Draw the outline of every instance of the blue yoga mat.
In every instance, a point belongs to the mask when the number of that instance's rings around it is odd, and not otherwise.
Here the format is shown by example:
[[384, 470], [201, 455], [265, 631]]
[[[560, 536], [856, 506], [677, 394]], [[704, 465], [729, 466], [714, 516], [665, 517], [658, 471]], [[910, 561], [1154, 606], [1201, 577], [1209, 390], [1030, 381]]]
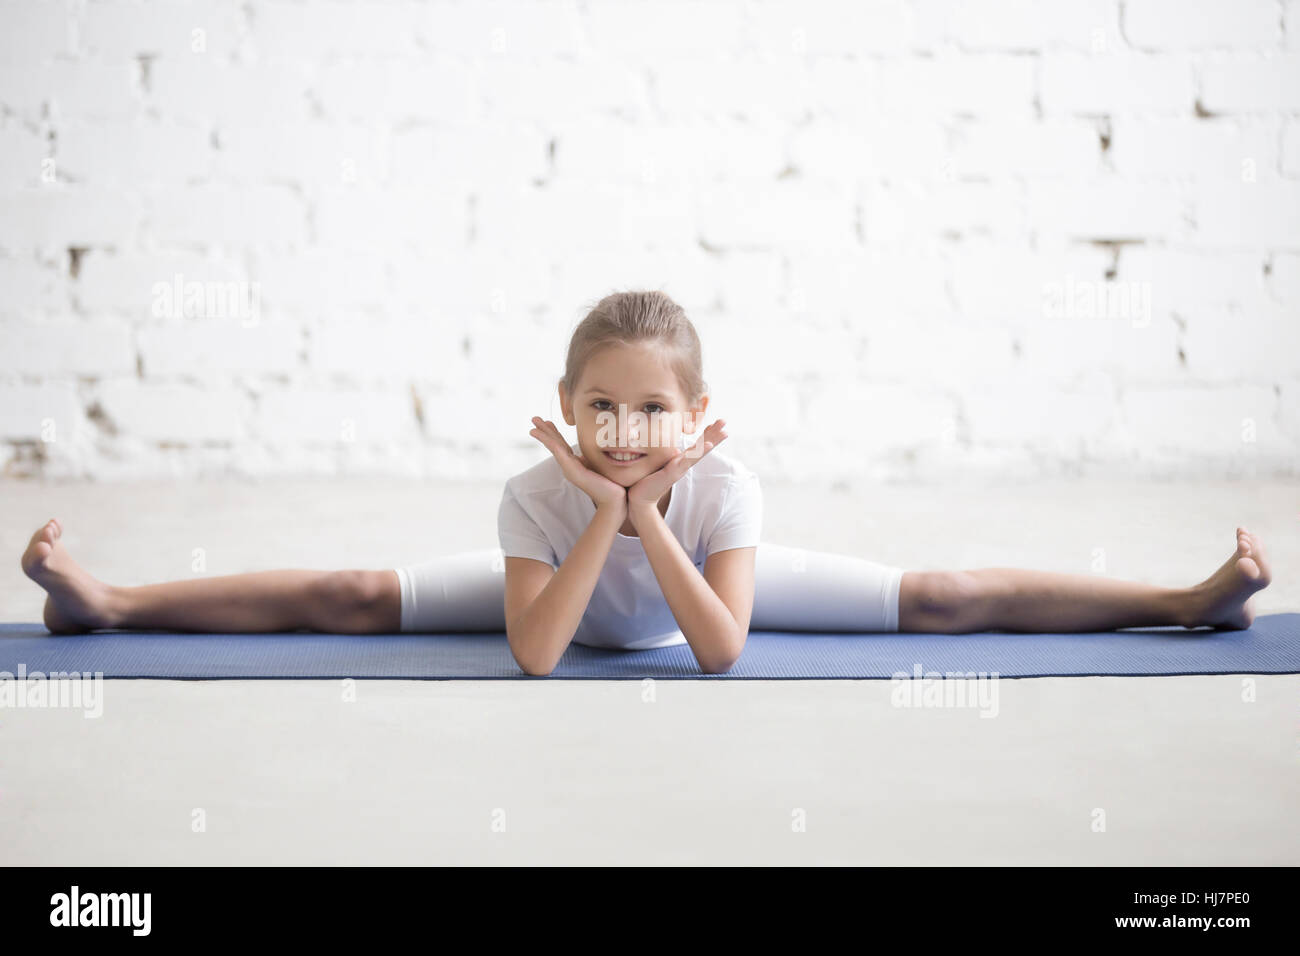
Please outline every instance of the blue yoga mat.
[[[1011, 678], [1062, 676], [1132, 676], [1300, 673], [1300, 613], [1263, 615], [1247, 630], [1144, 628], [1108, 632], [1063, 634], [992, 632], [958, 635], [899, 633], [751, 632], [740, 660], [727, 674], [702, 674], [687, 645], [640, 651], [601, 650], [572, 644], [550, 677], [562, 679], [889, 679], [901, 674], [913, 677], [992, 675]], [[76, 636], [50, 636], [40, 624], [0, 624], [0, 673], [16, 674], [79, 672], [121, 679], [485, 679], [530, 678], [512, 659], [504, 634], [371, 635], [275, 634], [196, 634], [108, 631]]]

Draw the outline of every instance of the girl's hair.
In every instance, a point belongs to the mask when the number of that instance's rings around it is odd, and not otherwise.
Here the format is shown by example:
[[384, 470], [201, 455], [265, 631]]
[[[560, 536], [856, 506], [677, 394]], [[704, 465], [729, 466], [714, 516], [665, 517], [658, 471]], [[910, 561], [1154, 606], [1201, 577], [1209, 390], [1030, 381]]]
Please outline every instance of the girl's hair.
[[570, 395], [574, 392], [585, 364], [598, 349], [611, 344], [630, 344], [645, 341], [658, 342], [671, 353], [673, 368], [690, 406], [699, 400], [708, 389], [703, 377], [700, 340], [694, 327], [681, 307], [663, 291], [627, 291], [610, 294], [600, 300], [574, 330], [569, 344], [563, 382]]

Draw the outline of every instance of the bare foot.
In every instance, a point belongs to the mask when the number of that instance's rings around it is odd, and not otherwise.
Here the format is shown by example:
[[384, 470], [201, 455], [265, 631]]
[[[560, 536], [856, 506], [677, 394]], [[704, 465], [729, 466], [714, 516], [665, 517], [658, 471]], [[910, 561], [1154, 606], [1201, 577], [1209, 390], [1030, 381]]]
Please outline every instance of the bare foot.
[[1237, 527], [1237, 548], [1233, 555], [1210, 577], [1193, 589], [1198, 599], [1198, 605], [1190, 623], [1184, 626], [1193, 627], [1206, 625], [1224, 629], [1242, 629], [1250, 627], [1255, 617], [1253, 595], [1271, 582], [1271, 572], [1264, 551], [1256, 536]]
[[44, 609], [44, 623], [51, 632], [60, 634], [79, 633], [94, 629], [114, 626], [110, 609], [111, 588], [91, 576], [72, 560], [60, 541], [62, 529], [57, 520], [52, 519], [33, 534], [20, 562], [24, 572], [48, 593]]

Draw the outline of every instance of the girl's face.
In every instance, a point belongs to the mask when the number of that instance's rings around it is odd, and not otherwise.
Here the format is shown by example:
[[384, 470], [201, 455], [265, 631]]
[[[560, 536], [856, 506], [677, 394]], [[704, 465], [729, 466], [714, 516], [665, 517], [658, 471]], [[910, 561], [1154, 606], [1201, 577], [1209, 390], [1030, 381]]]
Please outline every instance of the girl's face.
[[[562, 382], [559, 388], [564, 421], [576, 427], [581, 454], [592, 469], [620, 485], [629, 486], [665, 465], [679, 449], [681, 435], [693, 432], [710, 399], [705, 394], [696, 406], [689, 407], [675, 373], [655, 343], [620, 344], [607, 345], [590, 356], [571, 397]], [[635, 456], [631, 461], [618, 461], [614, 456]]]

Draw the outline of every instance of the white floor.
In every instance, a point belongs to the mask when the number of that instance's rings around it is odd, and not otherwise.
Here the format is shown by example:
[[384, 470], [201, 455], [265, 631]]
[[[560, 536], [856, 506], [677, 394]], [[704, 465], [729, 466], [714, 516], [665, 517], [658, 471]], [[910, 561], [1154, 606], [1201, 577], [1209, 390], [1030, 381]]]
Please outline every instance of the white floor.
[[[1255, 701], [1243, 701], [1243, 677], [1003, 679], [996, 720], [971, 709], [891, 707], [889, 681], [658, 682], [651, 702], [639, 682], [359, 681], [353, 702], [338, 681], [107, 681], [102, 718], [50, 708], [0, 710], [0, 859], [16, 864], [391, 863], [871, 863], [1300, 864], [1300, 780], [1295, 737], [1300, 676], [1255, 677]], [[857, 495], [767, 484], [767, 540], [855, 553], [910, 568], [1020, 566], [1088, 573], [1100, 553], [1109, 575], [1173, 585], [1200, 580], [1228, 556], [1238, 523], [1265, 536], [1276, 581], [1259, 599], [1260, 613], [1300, 610], [1300, 511], [1294, 482], [1163, 484], [1088, 480], [1013, 487], [879, 487]], [[54, 514], [64, 520], [71, 549], [93, 572], [122, 584], [188, 576], [199, 548], [210, 575], [278, 566], [382, 566], [492, 544], [499, 487], [356, 481], [264, 484], [0, 485], [0, 604], [0, 620], [38, 620], [42, 595], [18, 571], [17, 557], [33, 527]]]

